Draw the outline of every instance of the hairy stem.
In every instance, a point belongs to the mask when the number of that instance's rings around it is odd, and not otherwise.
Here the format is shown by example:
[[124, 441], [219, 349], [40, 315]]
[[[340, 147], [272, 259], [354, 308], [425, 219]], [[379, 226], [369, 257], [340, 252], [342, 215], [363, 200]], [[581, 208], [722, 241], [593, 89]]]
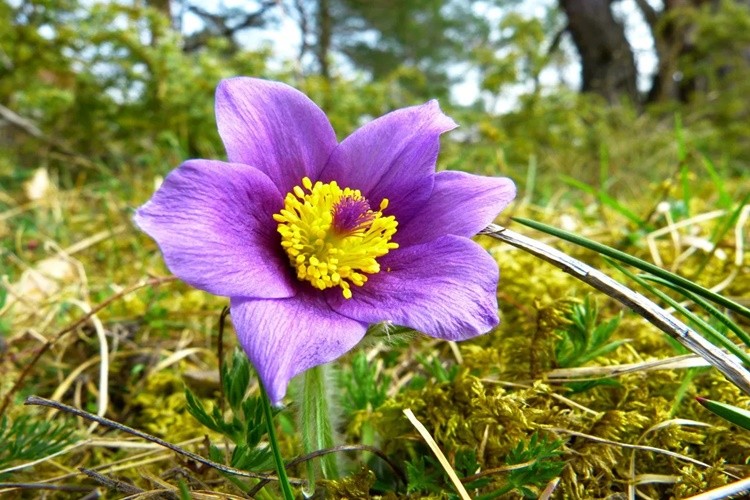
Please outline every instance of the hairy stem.
[[[326, 377], [326, 366], [322, 365], [310, 369], [304, 372], [301, 411], [301, 428], [304, 452], [308, 454], [320, 450], [335, 447], [334, 435], [330, 417], [332, 408], [329, 400], [330, 394], [327, 390]], [[327, 479], [332, 479], [338, 476], [336, 457], [330, 454], [320, 457], [319, 467], [323, 477]], [[311, 460], [307, 463], [308, 489], [307, 493], [312, 493], [315, 487], [316, 469], [315, 462]]]

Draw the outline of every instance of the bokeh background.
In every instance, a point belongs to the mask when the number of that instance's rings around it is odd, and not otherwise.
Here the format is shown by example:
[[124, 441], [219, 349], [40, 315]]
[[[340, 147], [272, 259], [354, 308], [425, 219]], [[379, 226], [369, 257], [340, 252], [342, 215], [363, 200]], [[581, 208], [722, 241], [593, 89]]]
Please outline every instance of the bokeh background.
[[[307, 93], [328, 112], [339, 134], [345, 136], [365, 119], [436, 97], [462, 127], [447, 140], [441, 167], [514, 175], [525, 197], [543, 202], [564, 186], [563, 175], [630, 194], [646, 183], [670, 178], [679, 162], [695, 159], [678, 157], [676, 133], [692, 148], [705, 152], [722, 172], [741, 175], [748, 163], [748, 87], [750, 83], [750, 2], [736, 0], [590, 0], [586, 1], [438, 0], [289, 0], [200, 2], [187, 0], [114, 1], [72, 0], [3, 0], [0, 4], [0, 179], [6, 190], [27, 179], [34, 168], [45, 165], [67, 184], [133, 171], [165, 172], [189, 157], [221, 157], [223, 152], [214, 128], [212, 92], [219, 78], [245, 74], [289, 82]], [[530, 168], [537, 183], [526, 187]]]

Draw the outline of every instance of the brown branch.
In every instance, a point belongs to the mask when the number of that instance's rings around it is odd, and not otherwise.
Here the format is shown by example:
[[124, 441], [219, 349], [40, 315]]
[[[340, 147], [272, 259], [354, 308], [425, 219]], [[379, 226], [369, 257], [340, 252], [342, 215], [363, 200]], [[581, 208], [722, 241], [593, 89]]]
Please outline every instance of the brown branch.
[[101, 485], [111, 490], [128, 495], [137, 495], [145, 492], [145, 490], [120, 480], [114, 479], [90, 469], [80, 467], [79, 470], [86, 475]]
[[36, 139], [48, 145], [54, 151], [67, 157], [73, 158], [78, 163], [88, 168], [97, 169], [99, 168], [93, 161], [81, 155], [59, 140], [49, 136], [42, 131], [34, 122], [29, 119], [19, 115], [10, 109], [0, 104], [0, 117], [15, 127]]
[[10, 109], [0, 104], [0, 117], [1, 117], [17, 128], [36, 138], [41, 139], [47, 142], [50, 140], [33, 122], [19, 115]]
[[659, 16], [656, 10], [649, 4], [647, 0], [635, 0], [635, 2], [642, 13], [647, 23], [653, 32], [656, 28], [656, 26], [659, 20]]
[[78, 492], [87, 492], [91, 491], [91, 487], [72, 485], [57, 485], [45, 483], [24, 483], [18, 482], [4, 483], [0, 482], [0, 492], [6, 489], [31, 490], [48, 490], [55, 491]]

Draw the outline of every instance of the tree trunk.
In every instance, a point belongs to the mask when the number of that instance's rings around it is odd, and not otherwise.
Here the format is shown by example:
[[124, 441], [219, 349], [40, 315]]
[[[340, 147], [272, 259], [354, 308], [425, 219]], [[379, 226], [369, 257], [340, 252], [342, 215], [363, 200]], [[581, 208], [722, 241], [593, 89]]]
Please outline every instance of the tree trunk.
[[165, 15], [169, 19], [173, 19], [172, 17], [171, 4], [170, 0], [146, 0], [146, 5], [155, 9], [159, 11]]
[[637, 74], [632, 49], [625, 36], [624, 26], [615, 19], [610, 8], [610, 0], [559, 0], [561, 8], [566, 14], [568, 21], [568, 28], [581, 59], [582, 73], [582, 91], [595, 93], [601, 95], [610, 103], [619, 103], [624, 97], [632, 102], [638, 102], [636, 80]]
[[317, 47], [316, 54], [321, 76], [326, 80], [330, 79], [329, 56], [332, 40], [332, 23], [329, 0], [318, 0], [318, 28]]
[[658, 102], [670, 100], [678, 100], [686, 103], [694, 92], [705, 90], [705, 79], [693, 77], [687, 78], [680, 69], [681, 59], [690, 56], [695, 49], [695, 27], [691, 24], [686, 22], [687, 15], [691, 9], [699, 9], [705, 4], [712, 3], [716, 6], [716, 0], [664, 0], [664, 9], [659, 13], [653, 10], [645, 0], [636, 0], [649, 25], [654, 39], [658, 62], [658, 66], [648, 96], [648, 102]]

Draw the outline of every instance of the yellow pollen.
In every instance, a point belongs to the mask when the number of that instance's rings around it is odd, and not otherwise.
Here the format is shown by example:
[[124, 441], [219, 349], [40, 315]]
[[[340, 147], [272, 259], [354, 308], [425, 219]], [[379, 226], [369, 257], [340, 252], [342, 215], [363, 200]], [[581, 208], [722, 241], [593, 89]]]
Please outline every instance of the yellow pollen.
[[367, 275], [378, 273], [381, 269], [376, 259], [399, 247], [391, 240], [396, 231], [397, 223], [394, 216], [383, 216], [382, 211], [388, 207], [388, 199], [380, 201], [379, 211], [373, 211], [359, 190], [339, 187], [335, 180], [329, 183], [315, 182], [306, 177], [302, 179], [302, 186], [296, 186], [286, 195], [283, 209], [272, 216], [278, 224], [277, 230], [281, 236], [281, 245], [288, 255], [291, 265], [296, 269], [298, 279], [306, 281], [319, 290], [340, 286], [344, 298], [350, 299], [352, 295], [351, 286], [363, 286], [367, 279]]

